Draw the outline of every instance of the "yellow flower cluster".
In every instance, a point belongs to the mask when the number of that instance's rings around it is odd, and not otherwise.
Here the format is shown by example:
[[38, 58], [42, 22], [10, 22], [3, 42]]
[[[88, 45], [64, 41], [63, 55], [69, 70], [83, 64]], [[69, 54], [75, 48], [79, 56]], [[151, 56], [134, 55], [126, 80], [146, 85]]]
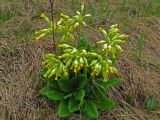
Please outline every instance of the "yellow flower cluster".
[[106, 55], [109, 55], [107, 54], [112, 53], [113, 58], [115, 58], [116, 54], [123, 51], [120, 45], [119, 44], [124, 42], [124, 38], [125, 40], [128, 36], [129, 35], [124, 35], [119, 33], [118, 25], [116, 24], [114, 25], [112, 25], [109, 30], [108, 32], [105, 30], [101, 28], [100, 29], [103, 34], [104, 34], [105, 38], [105, 40], [99, 41], [98, 40], [97, 44], [102, 44], [103, 46], [102, 51], [104, 51]]
[[[63, 34], [62, 37], [62, 42], [63, 40], [67, 41], [70, 40], [74, 40], [74, 37], [73, 32], [78, 26], [82, 25], [87, 26], [87, 25], [84, 21], [84, 20], [86, 17], [90, 17], [92, 15], [88, 14], [84, 15], [82, 13], [84, 9], [84, 5], [81, 6], [81, 11], [77, 11], [75, 16], [71, 17], [68, 16], [63, 13], [60, 14], [60, 18], [58, 22], [54, 22], [54, 32], [56, 33], [58, 32]], [[34, 34], [39, 36], [35, 38], [38, 40], [45, 37], [48, 34], [53, 34], [53, 25], [51, 20], [49, 20], [48, 16], [47, 18], [45, 14], [41, 14], [41, 17], [44, 18], [46, 22], [50, 24], [50, 27], [34, 32], [36, 33]]]

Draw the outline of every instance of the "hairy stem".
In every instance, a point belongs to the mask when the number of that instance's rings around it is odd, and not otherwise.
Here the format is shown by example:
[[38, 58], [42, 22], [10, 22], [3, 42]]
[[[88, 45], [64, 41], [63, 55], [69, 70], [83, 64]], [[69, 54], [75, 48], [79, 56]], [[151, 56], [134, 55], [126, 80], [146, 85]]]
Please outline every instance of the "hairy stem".
[[53, 37], [52, 35], [53, 42], [55, 49], [56, 54], [57, 52], [57, 48], [55, 36], [54, 23], [54, 17], [53, 10], [54, 0], [50, 0], [51, 14], [52, 19], [52, 23], [53, 35], [52, 33]]

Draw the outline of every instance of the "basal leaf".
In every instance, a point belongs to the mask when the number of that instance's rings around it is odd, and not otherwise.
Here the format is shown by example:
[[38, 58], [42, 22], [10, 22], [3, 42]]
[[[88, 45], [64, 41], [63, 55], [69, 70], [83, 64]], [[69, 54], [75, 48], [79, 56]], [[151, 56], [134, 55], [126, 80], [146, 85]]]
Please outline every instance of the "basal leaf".
[[82, 101], [85, 95], [85, 91], [82, 89], [78, 90], [78, 91], [75, 96], [76, 101], [77, 100], [81, 100]]
[[42, 80], [47, 84], [49, 88], [54, 89], [58, 89], [58, 82], [54, 80], [46, 79], [48, 78], [41, 78], [41, 80]]
[[66, 99], [73, 96], [73, 94], [71, 93], [67, 94], [69, 95], [64, 96], [64, 99]]
[[71, 113], [76, 111], [80, 109], [79, 106], [80, 102], [72, 98], [69, 100], [69, 103], [68, 108], [70, 113], [71, 111]]
[[43, 87], [40, 91], [40, 92], [42, 95], [46, 95], [47, 91], [48, 91], [47, 87]]
[[103, 82], [103, 85], [105, 89], [107, 89], [113, 87], [118, 84], [122, 82], [124, 80], [121, 78], [113, 78], [109, 79], [107, 82]]
[[94, 100], [94, 102], [96, 105], [98, 109], [103, 110], [108, 110], [112, 109], [115, 105], [115, 103], [110, 99], [106, 97], [104, 98], [100, 98], [96, 100]]
[[68, 109], [68, 103], [66, 101], [62, 100], [61, 101], [58, 107], [58, 115], [61, 117], [67, 117], [70, 113]]
[[47, 93], [45, 95], [49, 98], [53, 100], [62, 100], [65, 95], [63, 92], [56, 90], [49, 90], [51, 91], [47, 91]]
[[82, 106], [82, 110], [85, 115], [91, 118], [97, 118], [99, 114], [96, 106], [94, 102], [88, 100], [87, 102], [86, 100]]
[[43, 75], [47, 72], [48, 69], [40, 69], [39, 72], [42, 76]]
[[79, 90], [80, 89], [84, 88], [88, 81], [87, 76], [84, 74], [80, 74], [78, 77], [79, 84], [78, 85]]
[[72, 87], [74, 83], [75, 82], [71, 79], [61, 78], [63, 79], [58, 80], [58, 84], [61, 90], [65, 92], [67, 92], [72, 91]]

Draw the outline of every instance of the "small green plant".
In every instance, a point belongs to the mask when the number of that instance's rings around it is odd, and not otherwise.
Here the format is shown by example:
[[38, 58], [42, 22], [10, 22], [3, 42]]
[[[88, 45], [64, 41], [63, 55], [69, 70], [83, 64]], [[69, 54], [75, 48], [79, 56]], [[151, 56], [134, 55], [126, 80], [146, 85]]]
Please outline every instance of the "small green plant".
[[[75, 16], [71, 17], [61, 13], [59, 21], [53, 24], [51, 20], [43, 14], [41, 16], [51, 25], [47, 28], [36, 32], [36, 35], [40, 35], [36, 39], [38, 40], [45, 37], [46, 35], [51, 34], [56, 34], [62, 38], [61, 40], [56, 40], [56, 44], [58, 48], [59, 52], [55, 54], [45, 54], [45, 59], [42, 63], [43, 68], [41, 69], [40, 74], [42, 75], [42, 79], [47, 85], [41, 89], [40, 93], [45, 96], [52, 100], [58, 104], [58, 115], [61, 117], [68, 117], [71, 113], [75, 113], [81, 115], [85, 119], [96, 119], [99, 114], [98, 110], [108, 110], [114, 108], [114, 103], [111, 99], [106, 96], [106, 91], [110, 88], [120, 83], [123, 79], [110, 77], [111, 74], [117, 74], [118, 70], [113, 66], [115, 59], [122, 50], [119, 44], [123, 43], [127, 36], [119, 33], [118, 25], [112, 25], [108, 31], [101, 28], [99, 29], [104, 36], [105, 40], [98, 41], [95, 45], [91, 45], [84, 33], [82, 34], [75, 32], [77, 28], [89, 26], [84, 21], [86, 18], [92, 16], [89, 14], [83, 15], [84, 5], [83, 3], [80, 9]], [[78, 37], [78, 42], [70, 42], [72, 41], [76, 41], [75, 33]], [[94, 48], [99, 45], [103, 48]], [[52, 28], [54, 28], [54, 33]]]
[[148, 99], [147, 104], [147, 108], [148, 110], [152, 110], [156, 108], [157, 106], [157, 102], [155, 98], [151, 97], [152, 98]]

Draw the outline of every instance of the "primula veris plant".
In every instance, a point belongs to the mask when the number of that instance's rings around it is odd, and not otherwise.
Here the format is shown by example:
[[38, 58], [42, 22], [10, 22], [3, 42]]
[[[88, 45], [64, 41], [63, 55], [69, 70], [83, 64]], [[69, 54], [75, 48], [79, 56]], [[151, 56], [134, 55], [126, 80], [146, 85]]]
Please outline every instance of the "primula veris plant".
[[41, 16], [48, 24], [49, 22], [49, 27], [45, 29], [40, 30], [35, 32], [36, 35], [40, 35], [39, 36], [35, 38], [38, 40], [45, 37], [45, 36], [49, 34], [53, 34], [53, 24], [54, 26], [54, 32], [57, 33], [61, 33], [62, 35], [62, 41], [74, 40], [75, 39], [73, 33], [76, 28], [80, 26], [87, 26], [87, 25], [84, 20], [86, 18], [92, 16], [89, 14], [83, 15], [84, 5], [81, 6], [81, 11], [77, 11], [75, 16], [71, 17], [68, 16], [63, 13], [60, 14], [60, 18], [58, 22], [54, 22], [54, 25], [52, 22], [47, 16], [46, 18], [46, 15], [42, 13]]
[[[121, 82], [124, 79], [120, 78], [114, 78], [109, 75], [113, 74], [117, 74], [118, 71], [113, 65], [120, 52], [123, 51], [120, 45], [129, 36], [120, 34], [117, 24], [110, 27], [108, 31], [101, 28], [99, 29], [104, 36], [104, 40], [99, 41], [93, 45], [90, 44], [85, 35], [78, 34], [78, 42], [74, 44], [66, 44], [71, 40], [76, 39], [74, 31], [79, 27], [86, 27], [88, 26], [84, 21], [86, 18], [92, 16], [89, 14], [83, 15], [84, 5], [83, 3], [79, 12], [78, 10], [76, 15], [72, 17], [67, 16], [63, 13], [61, 13], [59, 21], [53, 24], [51, 20], [43, 14], [41, 15], [50, 26], [48, 28], [37, 31], [35, 35], [40, 35], [35, 39], [39, 40], [49, 34], [58, 34], [62, 38], [63, 44], [57, 43], [58, 47], [59, 53], [53, 54], [54, 53], [45, 54], [45, 59], [42, 63], [43, 68], [41, 69], [40, 73], [42, 76], [42, 80], [47, 84], [40, 91], [41, 94], [47, 97], [51, 100], [58, 104], [58, 108], [57, 112], [60, 117], [68, 117], [72, 113], [79, 114], [85, 119], [97, 119], [100, 110], [111, 110], [114, 106], [114, 102], [109, 98], [106, 95], [107, 90]], [[101, 47], [99, 49], [92, 46], [99, 46]]]

